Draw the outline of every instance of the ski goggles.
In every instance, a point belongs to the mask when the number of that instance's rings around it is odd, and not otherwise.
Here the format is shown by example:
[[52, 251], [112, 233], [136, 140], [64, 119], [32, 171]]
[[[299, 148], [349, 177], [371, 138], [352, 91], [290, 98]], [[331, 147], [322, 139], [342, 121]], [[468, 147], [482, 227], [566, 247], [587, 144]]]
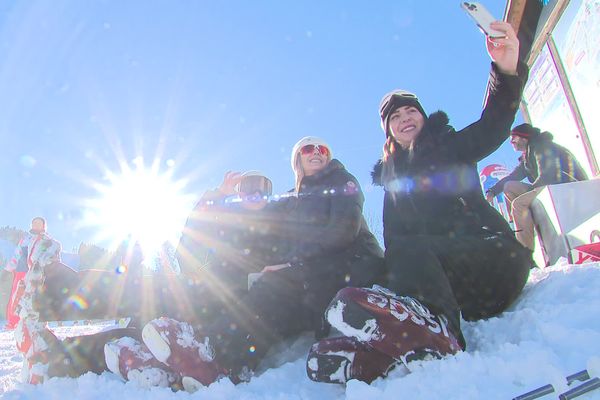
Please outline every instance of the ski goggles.
[[322, 155], [327, 157], [330, 154], [330, 150], [326, 146], [322, 145], [317, 145], [309, 144], [304, 146], [300, 149], [300, 153], [303, 155], [309, 155], [314, 153], [315, 149]]
[[262, 196], [270, 196], [272, 193], [272, 184], [271, 180], [263, 176], [257, 175], [243, 176], [239, 184], [238, 191], [242, 193], [249, 194], [254, 194], [258, 193]]
[[395, 90], [388, 93], [381, 100], [379, 109], [380, 111], [380, 115], [383, 119], [390, 111], [393, 106], [399, 103], [406, 103], [410, 105], [418, 104], [419, 102], [418, 97], [414, 94], [410, 92], [403, 90]]

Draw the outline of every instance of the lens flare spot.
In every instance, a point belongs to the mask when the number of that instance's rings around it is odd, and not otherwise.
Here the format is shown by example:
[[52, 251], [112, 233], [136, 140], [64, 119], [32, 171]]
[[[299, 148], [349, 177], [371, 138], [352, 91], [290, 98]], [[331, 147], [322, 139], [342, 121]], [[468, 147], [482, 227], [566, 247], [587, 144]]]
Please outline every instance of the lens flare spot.
[[36, 166], [37, 162], [37, 160], [33, 157], [29, 155], [24, 155], [20, 157], [20, 161], [21, 165], [27, 168], [32, 168]]
[[118, 274], [122, 274], [126, 273], [128, 268], [127, 267], [126, 265], [119, 265], [115, 270], [116, 273]]
[[87, 300], [83, 297], [79, 295], [75, 294], [76, 295], [72, 295], [68, 298], [68, 302], [76, 307], [81, 310], [86, 310], [89, 306]]
[[83, 293], [90, 293], [90, 286], [87, 284], [83, 284], [79, 289], [80, 292]]
[[250, 346], [249, 348], [249, 352], [252, 353], [254, 353], [256, 351], [256, 347], [254, 346]]

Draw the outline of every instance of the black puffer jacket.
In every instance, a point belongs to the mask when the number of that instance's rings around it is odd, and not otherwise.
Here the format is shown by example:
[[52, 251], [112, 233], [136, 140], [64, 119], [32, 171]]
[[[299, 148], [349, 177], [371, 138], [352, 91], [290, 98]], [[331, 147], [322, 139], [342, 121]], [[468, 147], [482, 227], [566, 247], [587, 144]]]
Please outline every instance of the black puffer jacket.
[[478, 121], [457, 132], [449, 125], [447, 116], [440, 112], [432, 114], [428, 119], [414, 146], [412, 154], [403, 150], [396, 152], [394, 161], [397, 179], [382, 183], [381, 172], [381, 161], [376, 165], [372, 175], [375, 184], [383, 185], [386, 191], [384, 202], [384, 236], [386, 247], [392, 243], [394, 236], [415, 235], [438, 235], [452, 237], [463, 235], [484, 235], [495, 232], [511, 235], [510, 227], [483, 197], [475, 163], [495, 151], [508, 136], [527, 73], [524, 66], [520, 65], [519, 76], [510, 76], [499, 73], [493, 66], [490, 81], [490, 91], [484, 111]]
[[286, 207], [287, 220], [292, 233], [293, 248], [290, 252], [288, 261], [304, 265], [310, 280], [326, 279], [333, 272], [340, 273], [340, 262], [345, 273], [347, 285], [362, 286], [371, 285], [381, 271], [379, 265], [383, 257], [383, 252], [376, 239], [370, 231], [362, 214], [364, 199], [359, 183], [354, 176], [349, 174], [340, 161], [333, 159], [324, 170], [314, 175], [303, 177], [298, 195], [290, 198]]
[[507, 181], [520, 181], [526, 178], [535, 187], [586, 180], [587, 176], [585, 172], [574, 156], [565, 148], [553, 142], [553, 136], [548, 132], [544, 132], [532, 138], [529, 141], [527, 150], [525, 154], [519, 158], [519, 163], [509, 175], [499, 181], [487, 190], [494, 195], [497, 195], [503, 191], [504, 185]]
[[265, 266], [281, 263], [289, 251], [289, 246], [276, 232], [279, 221], [279, 207], [271, 204], [260, 210], [249, 210], [244, 208], [241, 202], [235, 201], [235, 197], [226, 197], [214, 191], [206, 193], [195, 207], [186, 222], [176, 253], [184, 275], [202, 280], [218, 280], [220, 285], [227, 287], [229, 291], [247, 290], [247, 274], [258, 272]]

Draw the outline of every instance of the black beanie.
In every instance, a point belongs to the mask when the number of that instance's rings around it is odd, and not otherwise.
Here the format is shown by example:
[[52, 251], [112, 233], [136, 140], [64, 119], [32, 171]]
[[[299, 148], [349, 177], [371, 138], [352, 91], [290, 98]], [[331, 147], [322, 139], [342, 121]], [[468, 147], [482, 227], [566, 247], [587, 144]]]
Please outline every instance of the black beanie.
[[403, 90], [397, 89], [386, 94], [381, 100], [379, 109], [380, 113], [382, 130], [383, 129], [387, 137], [388, 133], [387, 126], [389, 115], [399, 107], [408, 106], [414, 107], [423, 115], [424, 119], [427, 119], [427, 115], [419, 101], [418, 97], [413, 93]]
[[540, 129], [536, 128], [531, 125], [527, 123], [523, 123], [513, 128], [511, 132], [511, 135], [518, 136], [526, 139], [530, 139], [536, 137], [540, 135]]

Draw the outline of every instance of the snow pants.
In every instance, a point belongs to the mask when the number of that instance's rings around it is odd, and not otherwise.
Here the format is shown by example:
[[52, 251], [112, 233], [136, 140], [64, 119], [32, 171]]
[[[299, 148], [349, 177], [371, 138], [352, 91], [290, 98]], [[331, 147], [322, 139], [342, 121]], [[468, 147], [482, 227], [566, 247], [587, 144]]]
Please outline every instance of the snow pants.
[[477, 320], [494, 316], [502, 312], [516, 300], [527, 280], [530, 269], [534, 265], [530, 252], [513, 238], [496, 235], [483, 237], [473, 236], [463, 236], [452, 238], [445, 236], [415, 235], [395, 237], [391, 240], [385, 255], [387, 276], [382, 284], [400, 295], [414, 297], [429, 307], [433, 313], [445, 315], [453, 332], [460, 341], [464, 342], [460, 327], [460, 313], [465, 320]]
[[275, 271], [266, 272], [255, 282], [246, 295], [233, 302], [227, 313], [205, 328], [196, 331], [201, 335], [208, 336], [217, 354], [217, 361], [221, 367], [229, 371], [234, 380], [243, 368], [254, 370], [271, 346], [281, 340], [295, 336], [304, 331], [314, 330], [318, 339], [327, 334], [323, 313], [331, 300], [339, 290], [352, 282], [352, 271], [358, 268], [371, 268], [378, 271], [382, 260], [378, 258], [348, 258], [346, 254], [338, 255], [320, 259], [316, 264], [295, 265]]

